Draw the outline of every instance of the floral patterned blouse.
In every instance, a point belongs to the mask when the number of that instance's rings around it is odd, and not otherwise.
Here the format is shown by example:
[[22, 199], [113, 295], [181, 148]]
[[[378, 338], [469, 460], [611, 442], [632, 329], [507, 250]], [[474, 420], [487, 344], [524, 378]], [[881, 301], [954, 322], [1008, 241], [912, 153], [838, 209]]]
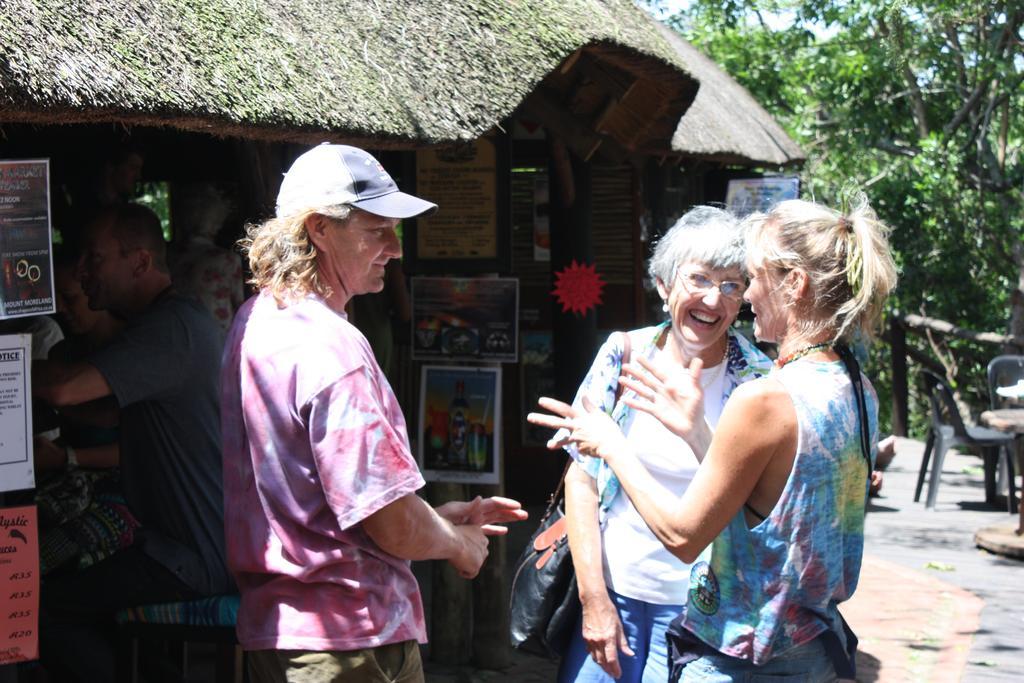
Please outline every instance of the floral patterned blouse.
[[[615, 402], [624, 349], [623, 334], [630, 334], [631, 361], [641, 356], [653, 360], [658, 341], [669, 325], [667, 321], [662, 324], [630, 331], [613, 333], [601, 347], [588, 373], [581, 384], [573, 402], [573, 407], [581, 411], [584, 396], [611, 416], [623, 431], [627, 430], [634, 416], [634, 410], [622, 402]], [[770, 373], [772, 362], [742, 335], [730, 329], [728, 333], [728, 346], [722, 403], [723, 407], [737, 385]], [[597, 482], [600, 516], [603, 521], [611, 504], [621, 489], [619, 482], [611, 469], [603, 460], [579, 454], [574, 444], [564, 448]], [[564, 429], [555, 436], [559, 438], [565, 435]]]

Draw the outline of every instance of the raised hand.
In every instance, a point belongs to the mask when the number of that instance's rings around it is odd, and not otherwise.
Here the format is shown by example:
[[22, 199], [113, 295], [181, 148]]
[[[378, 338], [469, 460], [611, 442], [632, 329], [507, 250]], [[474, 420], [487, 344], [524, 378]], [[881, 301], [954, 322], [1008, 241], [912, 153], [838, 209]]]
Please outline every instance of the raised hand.
[[676, 366], [667, 370], [656, 366], [644, 357], [637, 357], [637, 363], [630, 363], [624, 366], [621, 382], [634, 393], [626, 393], [622, 400], [632, 408], [648, 413], [663, 423], [665, 427], [694, 446], [694, 441], [703, 441], [708, 429], [704, 417], [703, 390], [699, 382], [704, 362], [699, 357], [692, 360], [688, 369]]
[[508, 528], [499, 524], [510, 522], [522, 521], [528, 518], [528, 514], [517, 500], [496, 496], [485, 498], [477, 496], [471, 501], [452, 501], [435, 508], [436, 512], [442, 517], [455, 525], [470, 524], [480, 526], [485, 535], [507, 535]]
[[531, 423], [556, 429], [566, 429], [570, 433], [564, 442], [574, 443], [581, 454], [596, 457], [606, 458], [625, 451], [625, 438], [620, 429], [612, 419], [584, 396], [582, 411], [575, 410], [571, 405], [548, 397], [540, 397], [538, 404], [553, 414], [537, 413], [528, 413], [527, 420]]

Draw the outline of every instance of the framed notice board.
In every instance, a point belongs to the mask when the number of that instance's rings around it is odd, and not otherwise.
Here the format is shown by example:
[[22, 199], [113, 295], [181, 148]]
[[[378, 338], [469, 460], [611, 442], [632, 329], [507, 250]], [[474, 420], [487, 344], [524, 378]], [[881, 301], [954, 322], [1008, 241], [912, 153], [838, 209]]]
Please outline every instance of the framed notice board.
[[493, 272], [507, 272], [510, 268], [509, 162], [508, 135], [487, 135], [471, 142], [449, 146], [417, 150], [415, 165], [415, 194], [439, 205], [434, 214], [411, 221], [404, 238], [407, 272], [423, 274], [451, 273], [466, 274]]

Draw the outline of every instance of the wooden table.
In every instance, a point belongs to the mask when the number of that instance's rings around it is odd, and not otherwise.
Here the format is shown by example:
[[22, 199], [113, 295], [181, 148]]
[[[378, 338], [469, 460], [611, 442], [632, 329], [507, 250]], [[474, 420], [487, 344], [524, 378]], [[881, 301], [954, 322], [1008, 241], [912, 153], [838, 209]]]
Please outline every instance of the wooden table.
[[[1024, 443], [1024, 409], [1010, 408], [985, 411], [980, 415], [980, 422], [993, 429], [1017, 435], [1015, 441], [1017, 454], [1021, 454]], [[1024, 534], [1024, 504], [1018, 504], [1020, 518], [1017, 530], [1017, 534]], [[1019, 457], [1016, 464], [1020, 464]]]
[[1004, 409], [988, 410], [981, 413], [980, 420], [984, 425], [997, 430], [1009, 433], [1020, 435], [1024, 434], [1024, 409], [1010, 408]]

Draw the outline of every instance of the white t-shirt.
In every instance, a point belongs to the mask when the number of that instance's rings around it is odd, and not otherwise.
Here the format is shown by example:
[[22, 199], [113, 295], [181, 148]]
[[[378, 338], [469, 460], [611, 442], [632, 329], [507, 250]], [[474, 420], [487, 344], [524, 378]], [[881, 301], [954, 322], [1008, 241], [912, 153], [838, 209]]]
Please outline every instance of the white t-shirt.
[[[690, 567], [670, 553], [650, 530], [624, 491], [612, 501], [602, 532], [602, 545], [604, 576], [608, 588], [621, 595], [653, 604], [680, 605], [686, 602]], [[673, 434], [661, 422], [642, 411], [636, 411], [626, 435], [635, 449], [637, 456], [658, 484], [675, 497], [681, 497], [692, 480], [699, 463], [687, 443]], [[716, 426], [721, 413], [725, 373], [723, 367], [704, 390], [705, 416], [712, 427]], [[710, 368], [705, 371], [705, 376], [716, 369]]]

